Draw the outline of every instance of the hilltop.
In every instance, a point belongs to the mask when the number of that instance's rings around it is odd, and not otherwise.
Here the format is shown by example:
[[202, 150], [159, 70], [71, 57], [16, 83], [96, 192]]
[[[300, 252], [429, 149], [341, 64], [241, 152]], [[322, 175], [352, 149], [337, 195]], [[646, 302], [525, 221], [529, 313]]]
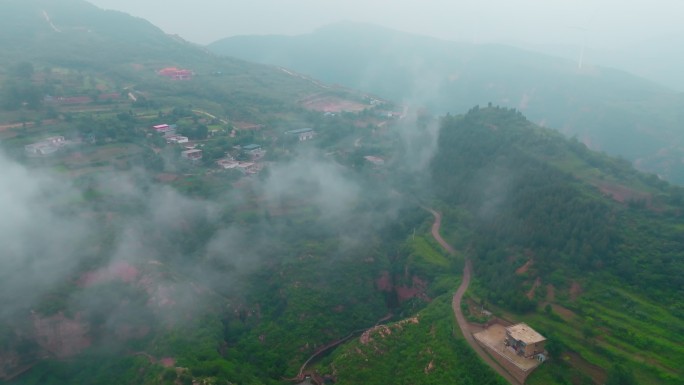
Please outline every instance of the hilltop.
[[[684, 357], [680, 332], [684, 326], [680, 299], [684, 266], [681, 239], [676, 235], [682, 223], [682, 198], [684, 190], [637, 171], [626, 162], [590, 151], [583, 144], [531, 123], [518, 111], [498, 107], [474, 108], [462, 115], [448, 116], [442, 119], [437, 150], [430, 166], [432, 206], [442, 211], [442, 235], [457, 249], [456, 255], [447, 255], [435, 241], [407, 236], [403, 252], [428, 281], [445, 283], [437, 270], [439, 255], [459, 265], [466, 257], [474, 263], [474, 282], [462, 307], [471, 323], [471, 330], [480, 330], [489, 322], [512, 323], [527, 322], [548, 338], [549, 360], [527, 378], [527, 384], [606, 383], [678, 384], [683, 373], [676, 363]], [[454, 327], [449, 294], [434, 299], [416, 317], [376, 328], [366, 337], [346, 344], [318, 366], [320, 373], [334, 375], [340, 383], [384, 383], [388, 375], [407, 382], [425, 383], [444, 378], [462, 378], [465, 383], [494, 383], [494, 379], [473, 362], [469, 377], [459, 373], [463, 368], [453, 363], [472, 360], [471, 352], [462, 352], [464, 341], [448, 338]], [[418, 234], [430, 232], [425, 222]], [[461, 355], [460, 361], [449, 357], [455, 353]]]
[[493, 104], [521, 110], [534, 122], [557, 129], [570, 137], [576, 137], [592, 149], [627, 158], [643, 170], [656, 173], [676, 183], [684, 182], [684, 170], [678, 160], [682, 152], [682, 137], [679, 126], [684, 97], [667, 88], [618, 70], [593, 66], [578, 67], [576, 62], [502, 45], [460, 43], [413, 35], [370, 25], [343, 23], [322, 28], [312, 33], [298, 36], [236, 36], [212, 43], [207, 48], [217, 53], [289, 68], [322, 80], [368, 91], [389, 99], [427, 107], [436, 113], [458, 113], [476, 105]]

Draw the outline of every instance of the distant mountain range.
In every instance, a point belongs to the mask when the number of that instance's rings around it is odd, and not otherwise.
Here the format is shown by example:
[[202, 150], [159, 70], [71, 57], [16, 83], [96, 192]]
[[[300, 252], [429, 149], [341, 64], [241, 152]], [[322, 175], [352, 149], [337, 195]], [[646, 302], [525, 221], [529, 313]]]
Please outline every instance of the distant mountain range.
[[578, 63], [580, 58], [586, 63], [618, 68], [654, 81], [680, 92], [684, 90], [684, 73], [680, 70], [684, 65], [684, 55], [672, 48], [684, 46], [684, 31], [677, 33], [665, 34], [653, 38], [636, 41], [628, 41], [622, 45], [601, 50], [586, 47], [582, 55], [582, 46], [574, 45], [532, 45], [519, 42], [510, 42], [511, 45], [568, 59]]
[[504, 45], [472, 45], [413, 35], [366, 24], [341, 23], [322, 28], [310, 34], [295, 36], [242, 36], [227, 38], [211, 44], [207, 47], [216, 53], [288, 68], [322, 80], [364, 90], [400, 102], [424, 106], [436, 113], [459, 113], [475, 105], [491, 104], [519, 109], [535, 122], [559, 130], [569, 136], [575, 136], [591, 148], [630, 159], [642, 170], [653, 172], [677, 183], [684, 183], [684, 165], [679, 161], [684, 155], [684, 133], [680, 130], [684, 118], [684, 95], [655, 83], [619, 70], [590, 66], [579, 69], [576, 61], [553, 57]]
[[[0, 106], [4, 178], [0, 178], [0, 201], [5, 209], [0, 231], [0, 382], [25, 385], [68, 384], [280, 384], [309, 368], [335, 384], [438, 383], [503, 384], [466, 344], [453, 320], [452, 297], [466, 260], [471, 260], [477, 289], [467, 292], [462, 309], [473, 323], [491, 322], [486, 313], [531, 324], [547, 338], [548, 361], [528, 379], [528, 384], [681, 384], [684, 355], [684, 239], [681, 235], [684, 189], [634, 170], [628, 162], [588, 150], [583, 144], [527, 120], [521, 111], [601, 148], [624, 151], [635, 159], [650, 155], [673, 164], [643, 163], [669, 172], [681, 168], [676, 155], [659, 149], [678, 148], [681, 95], [623, 72], [597, 68], [578, 69], [574, 63], [503, 46], [469, 46], [359, 25], [337, 25], [304, 37], [235, 38], [241, 48], [295, 70], [222, 57], [163, 32], [146, 21], [96, 8], [82, 0], [6, 0], [0, 16], [0, 99], [16, 102]], [[215, 162], [184, 163], [181, 149], [150, 130], [162, 120], [186, 131], [205, 156], [246, 158], [247, 142], [267, 149], [263, 173], [256, 177], [217, 168]], [[391, 105], [345, 88], [329, 86], [294, 71], [357, 87], [406, 103], [457, 114], [438, 119], [411, 109], [399, 119]], [[25, 151], [50, 134], [72, 143], [50, 158], [28, 156]], [[288, 126], [315, 128], [316, 137], [303, 143], [283, 132]], [[438, 230], [456, 251], [447, 253], [432, 239]], [[50, 104], [54, 98], [74, 101], [74, 105]], [[327, 358], [310, 360], [340, 344]], [[491, 103], [509, 108], [472, 106]], [[426, 206], [442, 212], [434, 218]]]

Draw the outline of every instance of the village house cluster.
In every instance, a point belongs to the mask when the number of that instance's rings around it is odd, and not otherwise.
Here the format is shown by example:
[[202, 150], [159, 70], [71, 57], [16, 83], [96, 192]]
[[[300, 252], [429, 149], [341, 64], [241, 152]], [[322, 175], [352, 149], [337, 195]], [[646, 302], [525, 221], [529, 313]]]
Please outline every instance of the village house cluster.
[[[232, 152], [226, 152], [224, 157], [216, 161], [217, 166], [224, 170], [238, 170], [247, 175], [258, 174], [264, 167], [263, 159], [267, 151], [259, 144], [251, 143], [253, 144], [234, 146]], [[157, 134], [163, 136], [167, 144], [173, 144], [182, 146], [181, 158], [191, 162], [197, 162], [203, 159], [203, 150], [196, 144], [191, 142], [188, 137], [176, 134], [177, 125], [171, 124], [164, 124], [156, 124], [150, 128]], [[289, 130], [284, 132], [285, 138], [291, 138], [297, 142], [302, 142], [309, 141], [315, 138], [316, 132], [311, 128], [302, 128], [300, 129]], [[241, 153], [250, 159], [244, 159], [236, 153]], [[259, 129], [260, 126], [253, 126]]]
[[258, 144], [250, 144], [243, 146], [236, 146], [235, 149], [239, 151], [244, 151], [244, 153], [250, 157], [250, 161], [239, 161], [234, 158], [230, 154], [226, 154], [226, 157], [217, 161], [218, 166], [225, 170], [238, 170], [247, 175], [251, 175], [259, 173], [263, 169], [264, 165], [261, 161], [267, 152]]
[[27, 155], [32, 156], [45, 156], [50, 155], [56, 152], [67, 144], [64, 136], [54, 136], [42, 140], [42, 141], [30, 144], [25, 146], [25, 151]]
[[195, 144], [189, 142], [189, 138], [185, 136], [177, 135], [176, 131], [177, 127], [176, 125], [162, 124], [152, 126], [152, 129], [158, 134], [163, 135], [164, 138], [167, 144], [174, 144], [183, 145], [184, 150], [180, 153], [182, 158], [191, 161], [198, 161], [202, 159], [203, 153], [201, 149], [197, 149]]

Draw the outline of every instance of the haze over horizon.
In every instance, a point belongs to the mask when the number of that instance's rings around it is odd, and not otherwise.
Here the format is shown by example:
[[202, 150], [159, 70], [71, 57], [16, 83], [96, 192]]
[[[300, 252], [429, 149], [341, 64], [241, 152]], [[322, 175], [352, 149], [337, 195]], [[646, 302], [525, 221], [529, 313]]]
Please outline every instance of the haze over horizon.
[[523, 0], [512, 3], [501, 0], [482, 2], [469, 1], [456, 4], [442, 0], [427, 3], [414, 0], [389, 1], [385, 0], [364, 1], [326, 2], [310, 0], [292, 0], [288, 1], [258, 0], [235, 3], [220, 3], [210, 0], [197, 0], [192, 3], [192, 8], [169, 6], [169, 1], [155, 0], [91, 0], [90, 2], [102, 8], [123, 11], [150, 21], [169, 33], [176, 34], [196, 43], [206, 44], [225, 37], [249, 34], [302, 34], [331, 23], [346, 21], [370, 23], [404, 31], [452, 40], [462, 40], [474, 42], [507, 41], [513, 40], [533, 44], [579, 44], [587, 34], [588, 44], [595, 48], [613, 48], [630, 41], [637, 41], [684, 31], [677, 9], [684, 10], [684, 4], [674, 0], [660, 0], [656, 2], [641, 0], [627, 2], [612, 0], [597, 3], [589, 0], [561, 1]]
[[[12, 385], [355, 384], [477, 385], [684, 385], [684, 334], [684, 91], [684, 40], [672, 15], [647, 4], [616, 5], [619, 15], [604, 6], [561, 0], [522, 0], [515, 6], [492, 0], [487, 5], [397, 1], [254, 0], [253, 4], [167, 0], [4, 0], [0, 20], [0, 122], [0, 244], [0, 384]], [[641, 31], [645, 49], [625, 49], [612, 58], [623, 67], [609, 68], [593, 58], [609, 58], [607, 46], [634, 40]], [[665, 86], [625, 71], [629, 65], [651, 70]], [[513, 336], [496, 317], [502, 313], [512, 327], [523, 325], [528, 336]], [[88, 2], [107, 2], [123, 11], [106, 10]]]
[[196, 0], [189, 6], [172, 6], [167, 0], [90, 0], [95, 6], [120, 11], [148, 20], [166, 32], [203, 45], [224, 38], [241, 35], [295, 35], [309, 33], [323, 26], [344, 21], [374, 24], [402, 31], [449, 40], [477, 43], [503, 43], [588, 63], [616, 67], [646, 77], [680, 91], [684, 91], [684, 80], [677, 74], [684, 56], [675, 54], [669, 48], [684, 32], [679, 16], [684, 12], [684, 3], [674, 0], [634, 0], [627, 2], [612, 0], [597, 2], [588, 0], [568, 1], [521, 0], [513, 3], [502, 0], [483, 2], [470, 1], [454, 4], [445, 0], [438, 0], [427, 3], [414, 0], [375, 0], [371, 1], [351, 0], [341, 2], [306, 0], [275, 1], [269, 0], [223, 3], [210, 0]]

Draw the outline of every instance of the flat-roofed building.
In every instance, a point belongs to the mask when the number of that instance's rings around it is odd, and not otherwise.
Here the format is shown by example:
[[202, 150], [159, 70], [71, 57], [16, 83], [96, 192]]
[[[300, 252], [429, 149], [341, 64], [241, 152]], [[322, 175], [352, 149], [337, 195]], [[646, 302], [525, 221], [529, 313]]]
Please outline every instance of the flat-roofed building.
[[203, 151], [199, 149], [192, 149], [190, 150], [186, 150], [181, 152], [181, 154], [182, 158], [190, 160], [195, 161], [201, 160], [203, 155]]
[[527, 357], [532, 357], [545, 351], [545, 346], [546, 338], [544, 337], [525, 323], [520, 323], [506, 328], [506, 339], [505, 344], [511, 347], [520, 355]]
[[313, 139], [315, 135], [315, 133], [312, 128], [301, 128], [303, 129], [298, 129], [286, 131], [285, 134], [288, 135], [295, 136], [297, 137], [299, 141], [305, 141]]

